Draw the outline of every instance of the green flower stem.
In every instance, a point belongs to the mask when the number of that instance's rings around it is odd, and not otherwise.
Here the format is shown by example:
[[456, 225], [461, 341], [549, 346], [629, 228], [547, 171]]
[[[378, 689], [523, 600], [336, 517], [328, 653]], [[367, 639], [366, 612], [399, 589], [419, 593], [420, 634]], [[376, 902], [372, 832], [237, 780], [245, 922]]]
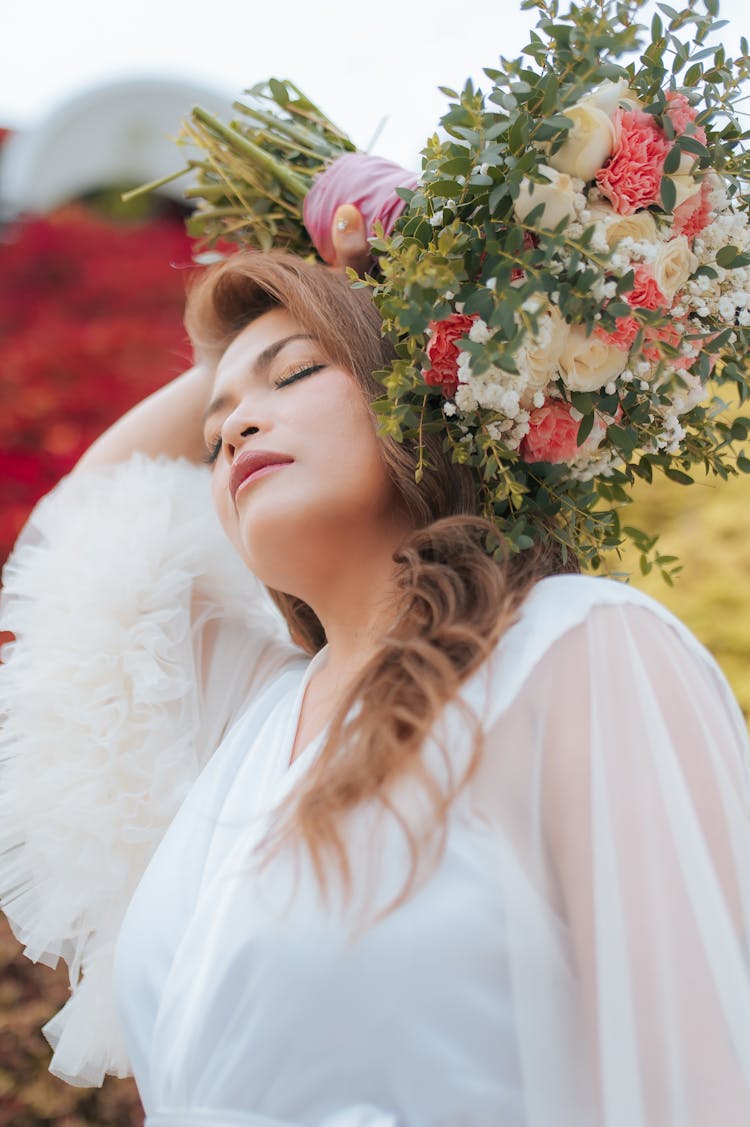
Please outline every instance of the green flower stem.
[[327, 159], [333, 159], [337, 154], [337, 149], [322, 137], [304, 126], [297, 126], [292, 123], [256, 108], [248, 106], [240, 102], [234, 102], [233, 108], [258, 121], [276, 133], [281, 133], [300, 146], [306, 149], [313, 149], [316, 154]]
[[247, 208], [239, 205], [232, 206], [211, 207], [210, 212], [203, 212], [199, 210], [193, 213], [192, 218], [199, 220], [206, 219], [210, 219], [214, 217], [222, 217], [241, 216], [247, 219]]
[[589, 512], [570, 502], [570, 495], [559, 489], [554, 488], [549, 481], [544, 480], [527, 469], [528, 477], [535, 482], [537, 486], [543, 489], [548, 493], [550, 497], [559, 502], [568, 511], [574, 513], [585, 522], [589, 514]]
[[[354, 151], [355, 147], [348, 136], [328, 118], [326, 114], [314, 103], [309, 99], [293, 81], [286, 79], [285, 84], [298, 98], [293, 104], [286, 107], [297, 116], [306, 119], [323, 128], [345, 148]], [[278, 104], [272, 95], [263, 94], [259, 95], [272, 103]]]
[[250, 159], [255, 166], [260, 168], [301, 201], [306, 196], [310, 186], [310, 182], [293, 171], [287, 166], [279, 162], [236, 130], [226, 125], [201, 107], [194, 107], [192, 114], [194, 119], [244, 157]]
[[135, 199], [142, 195], [158, 189], [176, 180], [190, 171], [191, 167], [186, 167], [178, 171], [137, 187], [121, 194], [121, 201], [126, 202]]
[[418, 462], [415, 471], [415, 482], [420, 483], [423, 479], [425, 467], [425, 460], [424, 455], [425, 447], [424, 434], [425, 416], [427, 404], [427, 400], [423, 399], [420, 413], [418, 431]]
[[[301, 155], [317, 162], [316, 167], [309, 167], [309, 173], [313, 176], [324, 169], [327, 165], [327, 161], [321, 159], [320, 154], [312, 149], [304, 147], [301, 142], [296, 141], [264, 131], [256, 135], [255, 142], [262, 145], [267, 142], [271, 147], [275, 147], [291, 154], [292, 158], [296, 156]], [[304, 167], [304, 173], [307, 174], [308, 168]]]
[[186, 199], [204, 199], [208, 202], [225, 199], [232, 195], [237, 195], [242, 189], [241, 185], [228, 182], [225, 184], [207, 185], [207, 184], [191, 187], [186, 189], [183, 194]]

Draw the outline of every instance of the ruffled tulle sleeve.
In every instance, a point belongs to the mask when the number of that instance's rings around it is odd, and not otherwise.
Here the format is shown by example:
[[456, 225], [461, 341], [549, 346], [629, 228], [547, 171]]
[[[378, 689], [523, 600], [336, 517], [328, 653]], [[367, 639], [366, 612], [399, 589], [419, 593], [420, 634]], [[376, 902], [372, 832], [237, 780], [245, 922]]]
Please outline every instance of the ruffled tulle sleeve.
[[55, 1047], [51, 1070], [74, 1084], [99, 1084], [106, 1072], [126, 1076], [129, 1066], [112, 1000], [111, 969], [114, 944], [126, 906], [151, 855], [199, 771], [242, 706], [295, 654], [283, 623], [261, 586], [243, 565], [219, 527], [210, 502], [208, 472], [185, 461], [151, 460], [139, 455], [124, 464], [67, 478], [37, 506], [4, 570], [0, 627], [16, 636], [3, 650], [0, 682], [0, 903], [29, 958], [54, 965], [61, 955], [69, 963], [72, 997], [43, 1031]]
[[750, 1121], [750, 796], [747, 735], [742, 716], [718, 667], [693, 637], [659, 605], [613, 582], [570, 576], [543, 581], [532, 594], [525, 616], [503, 641], [492, 674], [496, 691], [489, 694], [487, 754], [471, 795], [483, 820], [491, 827], [507, 911], [507, 936], [527, 1127], [745, 1127]]

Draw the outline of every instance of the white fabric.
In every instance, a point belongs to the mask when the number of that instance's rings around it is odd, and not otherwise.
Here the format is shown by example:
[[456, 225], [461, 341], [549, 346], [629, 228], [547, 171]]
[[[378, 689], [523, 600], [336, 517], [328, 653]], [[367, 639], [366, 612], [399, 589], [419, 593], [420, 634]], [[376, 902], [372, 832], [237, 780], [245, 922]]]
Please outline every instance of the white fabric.
[[129, 464], [66, 479], [36, 507], [3, 572], [1, 628], [14, 632], [18, 641], [3, 648], [0, 675], [0, 898], [10, 923], [30, 958], [54, 965], [61, 954], [69, 964], [73, 997], [44, 1030], [56, 1049], [52, 1069], [74, 1083], [100, 1084], [105, 1072], [126, 1076], [130, 1066], [112, 1001], [111, 970], [114, 943], [126, 905], [160, 837], [241, 703], [298, 652], [290, 646], [285, 626], [263, 590], [235, 555], [211, 511], [207, 471], [187, 463], [136, 457]]
[[[372, 916], [398, 892], [408, 870], [408, 851], [397, 821], [370, 802], [345, 822], [359, 892], [351, 913], [322, 910], [305, 854], [283, 855], [263, 876], [253, 871], [250, 853], [280, 798], [302, 782], [321, 745], [315, 741], [288, 767], [301, 700], [312, 669], [262, 621], [248, 645], [256, 659], [244, 706], [171, 822], [130, 903], [117, 943], [116, 986], [124, 1037], [152, 1127], [182, 1124], [312, 1127], [745, 1127], [750, 1120], [750, 762], [744, 723], [724, 679], [705, 649], [659, 605], [619, 583], [568, 576], [539, 582], [490, 661], [464, 686], [461, 697], [481, 715], [486, 743], [479, 771], [451, 811], [446, 851], [437, 869], [395, 913], [351, 938], [349, 925], [365, 908]], [[424, 752], [436, 774], [464, 761], [469, 749], [466, 715], [456, 704], [447, 708]], [[10, 774], [3, 801], [26, 803], [24, 830], [35, 851], [51, 817], [64, 824], [70, 788], [41, 800]], [[110, 841], [95, 846], [117, 875], [123, 851], [116, 773], [94, 753], [86, 781], [109, 795]], [[23, 730], [38, 765], [51, 768], [61, 750], [42, 752], [50, 728], [36, 727], [29, 707], [12, 721], [14, 759], [21, 760]], [[174, 731], [160, 709], [147, 703], [141, 718], [170, 755]], [[424, 811], [415, 789], [402, 785], [391, 792], [395, 807], [417, 827]], [[65, 730], [64, 761], [83, 773], [86, 750]], [[203, 681], [192, 657], [184, 666], [184, 693], [201, 698]], [[55, 679], [41, 654], [35, 695], [45, 703]], [[18, 642], [29, 663], [4, 699], [12, 710], [35, 660]], [[238, 705], [223, 697], [212, 720], [217, 731]], [[217, 637], [209, 668], [234, 669]], [[103, 872], [91, 893], [123, 899]], [[90, 1068], [91, 1045], [81, 1031], [81, 1076]], [[163, 807], [151, 827], [147, 857], [166, 820]], [[60, 880], [77, 861], [72, 847], [56, 867]], [[13, 572], [19, 585], [33, 562], [17, 558]], [[121, 738], [134, 717], [120, 704]], [[175, 772], [183, 795], [190, 772]], [[36, 615], [48, 595], [40, 584]], [[50, 538], [49, 560], [62, 560]], [[51, 933], [36, 946], [52, 950]], [[61, 614], [54, 598], [47, 617]]]
[[[212, 1110], [200, 1111], [179, 1109], [173, 1112], [161, 1112], [146, 1119], [145, 1127], [296, 1127], [294, 1123], [251, 1113], [239, 1113], [231, 1111], [217, 1112]], [[399, 1127], [394, 1115], [385, 1115], [377, 1109], [363, 1105], [356, 1107], [348, 1107], [319, 1123], [316, 1127]]]

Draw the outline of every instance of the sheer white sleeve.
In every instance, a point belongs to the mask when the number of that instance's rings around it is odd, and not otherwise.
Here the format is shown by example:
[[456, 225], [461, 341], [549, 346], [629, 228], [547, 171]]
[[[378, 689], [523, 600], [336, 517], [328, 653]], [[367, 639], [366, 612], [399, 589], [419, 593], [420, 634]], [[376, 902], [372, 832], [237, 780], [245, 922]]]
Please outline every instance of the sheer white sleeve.
[[473, 792], [478, 809], [497, 843], [498, 874], [504, 883], [509, 947], [528, 1127], [745, 1127], [750, 1121], [750, 797], [747, 737], [743, 719], [717, 666], [691, 635], [656, 604], [609, 582], [568, 577], [547, 582], [499, 660], [506, 667], [497, 684], [510, 685], [493, 704], [485, 762]]
[[194, 779], [243, 704], [295, 653], [278, 612], [223, 535], [210, 503], [208, 471], [183, 461], [151, 460], [139, 455], [124, 464], [67, 478], [36, 507], [4, 571], [1, 626], [17, 639], [4, 648], [0, 670], [0, 903], [29, 958], [54, 965], [61, 955], [69, 963], [72, 998], [44, 1030], [55, 1049], [51, 1071], [76, 1084], [99, 1084], [105, 1072], [126, 1075], [129, 1067], [112, 1000], [111, 969], [114, 942], [129, 898], [156, 846]]

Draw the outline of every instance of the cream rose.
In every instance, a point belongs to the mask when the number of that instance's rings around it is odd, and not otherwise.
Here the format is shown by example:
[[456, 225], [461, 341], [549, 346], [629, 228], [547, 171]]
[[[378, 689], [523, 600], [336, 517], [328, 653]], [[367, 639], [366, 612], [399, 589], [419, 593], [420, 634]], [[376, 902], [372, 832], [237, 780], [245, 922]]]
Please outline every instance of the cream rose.
[[606, 80], [593, 90], [580, 99], [580, 103], [595, 107], [611, 117], [621, 104], [628, 109], [641, 109], [643, 104], [634, 91], [630, 88], [626, 79], [621, 79], [616, 82]]
[[593, 335], [587, 336], [584, 326], [571, 326], [560, 357], [560, 364], [563, 382], [571, 391], [588, 392], [598, 390], [616, 378], [626, 368], [628, 356], [627, 352], [610, 345]]
[[616, 138], [613, 122], [607, 114], [593, 104], [582, 101], [563, 111], [566, 117], [574, 121], [563, 144], [555, 153], [548, 156], [548, 164], [560, 172], [588, 181], [592, 180], [612, 154]]
[[656, 284], [670, 302], [698, 267], [698, 259], [691, 249], [687, 238], [683, 235], [678, 235], [660, 246], [651, 267]]
[[555, 306], [548, 306], [544, 312], [539, 316], [537, 333], [524, 346], [522, 363], [527, 382], [523, 400], [524, 404], [539, 390], [543, 390], [551, 380], [558, 376], [560, 360], [570, 329]]
[[630, 238], [638, 242], [649, 242], [654, 243], [658, 241], [658, 231], [656, 223], [651, 213], [645, 209], [629, 215], [619, 215], [614, 209], [603, 204], [598, 204], [590, 208], [592, 220], [600, 226], [608, 246], [612, 249], [617, 243], [626, 238]]
[[700, 190], [700, 183], [695, 177], [692, 170], [695, 166], [695, 157], [683, 152], [677, 172], [670, 176], [676, 190], [676, 199], [673, 210], [675, 209]]
[[538, 167], [540, 172], [550, 183], [533, 182], [526, 178], [521, 182], [519, 194], [514, 203], [514, 211], [517, 219], [521, 222], [540, 204], [545, 204], [542, 219], [543, 225], [548, 228], [554, 228], [565, 218], [572, 219], [576, 217], [576, 199], [583, 185], [575, 181], [568, 175], [543, 164]]

